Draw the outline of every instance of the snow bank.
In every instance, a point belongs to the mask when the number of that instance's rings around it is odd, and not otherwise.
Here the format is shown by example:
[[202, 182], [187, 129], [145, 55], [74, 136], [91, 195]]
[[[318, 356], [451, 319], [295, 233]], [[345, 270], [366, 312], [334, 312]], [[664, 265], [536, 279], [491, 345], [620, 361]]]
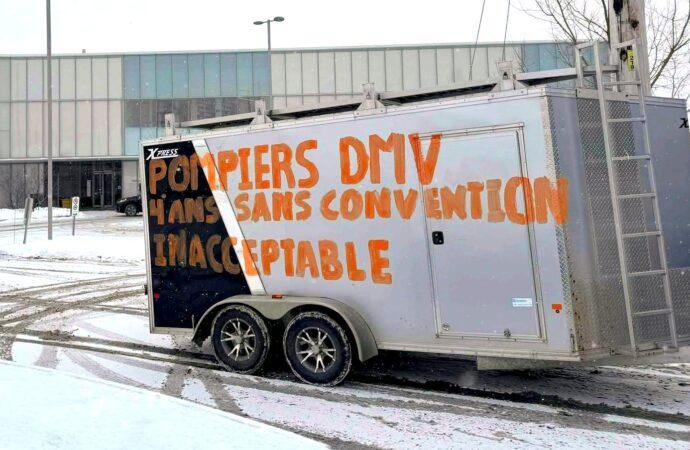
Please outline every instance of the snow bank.
[[144, 241], [143, 236], [121, 236], [101, 234], [102, 235], [68, 236], [56, 236], [51, 242], [46, 239], [36, 240], [30, 240], [26, 245], [19, 243], [6, 245], [0, 251], [0, 260], [3, 255], [25, 258], [34, 258], [58, 260], [73, 260], [103, 262], [128, 262], [139, 263], [144, 260]]
[[199, 447], [245, 449], [327, 449], [325, 445], [261, 423], [182, 400], [138, 389], [50, 370], [24, 366], [8, 362], [0, 362], [0, 397], [4, 405], [0, 409], [0, 425], [3, 449], [112, 449], [137, 448], [173, 450]]

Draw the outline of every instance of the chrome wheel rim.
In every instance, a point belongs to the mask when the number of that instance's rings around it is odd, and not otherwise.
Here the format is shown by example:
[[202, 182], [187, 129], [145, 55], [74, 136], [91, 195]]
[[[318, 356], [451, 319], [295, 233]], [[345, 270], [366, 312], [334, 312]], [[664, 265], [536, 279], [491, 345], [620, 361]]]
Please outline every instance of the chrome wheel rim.
[[246, 361], [252, 356], [256, 348], [256, 336], [254, 331], [250, 324], [244, 320], [239, 318], [234, 318], [225, 323], [221, 332], [221, 344], [226, 355], [235, 361]]
[[130, 215], [135, 215], [136, 213], [136, 207], [133, 205], [129, 205], [125, 208], [125, 212]]
[[301, 330], [298, 334], [295, 343], [295, 351], [301, 365], [312, 372], [317, 373], [323, 373], [330, 369], [336, 361], [336, 352], [334, 344], [326, 331], [317, 327], [312, 327]]

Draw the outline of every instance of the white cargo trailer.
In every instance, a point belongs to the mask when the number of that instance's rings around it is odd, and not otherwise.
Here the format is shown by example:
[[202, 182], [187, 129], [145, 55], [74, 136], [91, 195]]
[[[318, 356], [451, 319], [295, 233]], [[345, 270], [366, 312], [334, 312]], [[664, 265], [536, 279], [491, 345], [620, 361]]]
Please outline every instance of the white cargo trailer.
[[208, 129], [198, 134], [170, 136], [142, 143], [141, 165], [147, 245], [150, 321], [152, 333], [189, 333], [198, 344], [210, 336], [218, 361], [233, 371], [251, 373], [262, 367], [272, 345], [280, 347], [296, 377], [313, 384], [338, 384], [347, 374], [354, 356], [364, 362], [382, 349], [461, 355], [476, 358], [480, 368], [543, 367], [561, 364], [617, 364], [688, 359], [684, 347], [690, 338], [690, 188], [690, 138], [684, 101], [629, 95], [586, 83], [602, 78], [607, 66], [578, 66], [578, 87], [552, 88], [539, 83], [573, 76], [574, 70], [513, 75], [509, 70], [498, 80], [453, 85], [442, 89], [377, 94], [367, 86], [363, 100], [266, 112], [259, 101], [256, 112], [184, 124]]

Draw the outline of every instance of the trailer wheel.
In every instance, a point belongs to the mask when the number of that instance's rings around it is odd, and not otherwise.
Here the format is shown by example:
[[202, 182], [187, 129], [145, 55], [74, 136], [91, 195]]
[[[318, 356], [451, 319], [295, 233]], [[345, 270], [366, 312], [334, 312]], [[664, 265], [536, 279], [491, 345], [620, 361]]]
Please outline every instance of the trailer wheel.
[[235, 305], [221, 311], [215, 318], [212, 325], [212, 339], [214, 352], [218, 361], [229, 370], [236, 373], [251, 374], [260, 369], [264, 363], [268, 354], [270, 342], [267, 326], [263, 318], [250, 308], [239, 305]]
[[310, 384], [326, 386], [333, 386], [342, 382], [349, 372], [352, 365], [351, 346], [345, 330], [336, 322], [327, 315], [320, 312], [303, 312], [294, 317], [287, 326], [284, 335], [283, 342], [284, 352], [288, 363], [293, 373], [301, 380]]

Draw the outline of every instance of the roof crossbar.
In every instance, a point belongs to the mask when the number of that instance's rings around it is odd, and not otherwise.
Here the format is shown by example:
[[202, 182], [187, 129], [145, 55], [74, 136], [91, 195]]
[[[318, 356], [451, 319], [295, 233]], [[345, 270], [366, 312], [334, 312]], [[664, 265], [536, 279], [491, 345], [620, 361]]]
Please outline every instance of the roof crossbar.
[[[177, 127], [210, 129], [246, 125], [257, 123], [257, 114], [261, 114], [268, 121], [286, 120], [342, 112], [350, 112], [365, 109], [378, 108], [388, 105], [397, 105], [420, 101], [490, 92], [505, 81], [501, 76], [484, 80], [473, 80], [453, 83], [448, 85], [402, 91], [383, 92], [377, 93], [371, 84], [364, 85], [364, 95], [362, 99], [340, 100], [329, 103], [268, 110], [258, 106], [255, 112], [243, 113], [212, 118], [181, 122]], [[576, 68], [565, 68], [545, 71], [512, 74], [515, 84], [519, 86], [532, 86], [561, 81], [577, 79]], [[585, 73], [588, 67], [584, 67]]]

